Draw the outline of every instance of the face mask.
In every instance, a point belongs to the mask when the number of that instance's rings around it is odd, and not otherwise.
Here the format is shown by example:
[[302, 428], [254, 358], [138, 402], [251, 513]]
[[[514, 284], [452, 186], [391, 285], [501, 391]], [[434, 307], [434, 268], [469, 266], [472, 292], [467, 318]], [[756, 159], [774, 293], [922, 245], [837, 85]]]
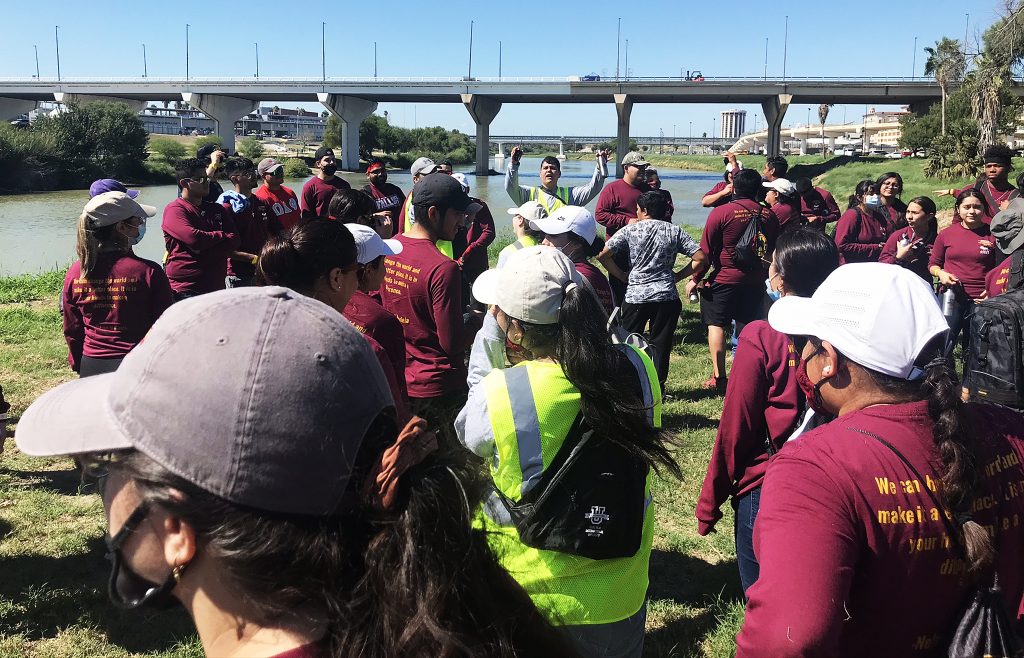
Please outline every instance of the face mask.
[[811, 410], [820, 415], [829, 415], [828, 411], [824, 409], [822, 400], [820, 394], [820, 388], [826, 380], [822, 379], [816, 384], [812, 383], [809, 378], [806, 370], [807, 364], [807, 360], [801, 359], [796, 370], [797, 383], [804, 395], [808, 405]]
[[132, 240], [132, 245], [138, 245], [142, 240], [145, 234], [146, 230], [146, 224], [144, 223], [138, 227], [138, 234]]
[[783, 292], [779, 291], [773, 290], [771, 283], [773, 278], [769, 278], [765, 280], [766, 291], [767, 295], [773, 300], [771, 301], [776, 301], [781, 298]]
[[877, 194], [865, 196], [864, 202], [866, 206], [871, 207], [877, 207], [881, 205], [880, 198]]
[[108, 550], [107, 557], [112, 563], [108, 586], [108, 596], [116, 606], [125, 609], [135, 609], [145, 606], [161, 609], [170, 607], [176, 602], [170, 594], [180, 579], [184, 566], [175, 568], [167, 577], [162, 584], [155, 584], [141, 577], [129, 568], [120, 553], [120, 547], [137, 528], [148, 514], [148, 506], [144, 503], [134, 510], [116, 536], [106, 538]]
[[321, 168], [321, 170], [326, 176], [330, 176], [334, 174], [337, 170], [337, 166], [332, 164], [330, 165], [326, 165]]

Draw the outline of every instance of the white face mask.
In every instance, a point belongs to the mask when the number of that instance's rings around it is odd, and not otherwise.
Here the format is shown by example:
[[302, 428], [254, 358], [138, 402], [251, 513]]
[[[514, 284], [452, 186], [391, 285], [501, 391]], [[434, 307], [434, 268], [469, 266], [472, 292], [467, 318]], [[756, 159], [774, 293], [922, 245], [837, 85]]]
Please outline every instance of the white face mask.
[[765, 284], [766, 290], [768, 297], [772, 299], [772, 301], [776, 301], [781, 298], [782, 294], [781, 291], [777, 291], [772, 288], [772, 278], [765, 279]]
[[879, 195], [875, 194], [865, 196], [864, 201], [865, 205], [869, 207], [877, 207], [881, 204]]
[[132, 240], [132, 245], [138, 245], [142, 240], [146, 232], [146, 224], [145, 222], [138, 227], [138, 234]]

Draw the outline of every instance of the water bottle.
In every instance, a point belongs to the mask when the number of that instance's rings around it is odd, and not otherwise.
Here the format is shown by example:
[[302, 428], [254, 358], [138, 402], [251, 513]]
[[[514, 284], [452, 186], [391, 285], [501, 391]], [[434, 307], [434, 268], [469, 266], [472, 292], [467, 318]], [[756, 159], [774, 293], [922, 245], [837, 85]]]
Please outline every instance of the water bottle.
[[700, 298], [699, 295], [696, 290], [692, 292], [691, 292], [688, 298], [690, 304], [691, 303], [695, 303], [699, 302]]
[[958, 316], [958, 304], [955, 291], [948, 287], [942, 295], [941, 305], [943, 315], [951, 327]]

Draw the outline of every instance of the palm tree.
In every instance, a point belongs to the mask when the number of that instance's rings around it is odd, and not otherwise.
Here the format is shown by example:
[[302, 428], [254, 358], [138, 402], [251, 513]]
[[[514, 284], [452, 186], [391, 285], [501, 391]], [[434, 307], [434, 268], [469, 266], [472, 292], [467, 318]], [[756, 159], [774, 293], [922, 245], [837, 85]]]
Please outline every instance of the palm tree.
[[960, 82], [966, 70], [966, 59], [959, 40], [944, 37], [933, 47], [927, 47], [923, 50], [929, 55], [925, 65], [924, 75], [934, 75], [941, 92], [941, 116], [942, 134], [946, 135], [946, 100], [949, 88], [952, 84]]
[[824, 128], [830, 108], [832, 104], [823, 103], [819, 105], [818, 112], [819, 121], [821, 126], [821, 142], [823, 159], [826, 154], [824, 135]]

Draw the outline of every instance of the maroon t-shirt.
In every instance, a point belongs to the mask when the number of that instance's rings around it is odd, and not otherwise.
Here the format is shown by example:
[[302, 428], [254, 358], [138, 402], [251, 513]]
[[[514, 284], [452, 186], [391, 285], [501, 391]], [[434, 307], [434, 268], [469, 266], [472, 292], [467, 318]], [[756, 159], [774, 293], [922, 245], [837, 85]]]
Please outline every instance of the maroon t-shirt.
[[297, 197], [291, 189], [283, 186], [278, 190], [271, 190], [267, 185], [262, 185], [253, 191], [253, 195], [270, 205], [274, 213], [284, 230], [291, 230], [299, 221], [301, 214]]
[[404, 244], [402, 253], [385, 259], [386, 274], [381, 289], [383, 307], [395, 316], [403, 326], [406, 346], [406, 381], [410, 398], [431, 398], [459, 392], [466, 389], [466, 372], [463, 352], [472, 344], [476, 328], [464, 325], [461, 292], [461, 274], [457, 264], [439, 251], [432, 241], [401, 234], [394, 238]]
[[[711, 195], [716, 194], [721, 192], [729, 185], [725, 180], [717, 182], [713, 188], [704, 194], [705, 197]], [[710, 207], [715, 208], [724, 205], [732, 200], [730, 195], [725, 195], [714, 202]]]
[[778, 448], [795, 428], [803, 403], [795, 373], [798, 357], [792, 339], [768, 326], [767, 322], [759, 320], [747, 324], [740, 335], [715, 443], [696, 508], [699, 535], [707, 535], [722, 515], [719, 508], [731, 497], [739, 497], [761, 485], [768, 463], [766, 440], [769, 436]]
[[832, 195], [823, 188], [815, 187], [806, 195], [801, 197], [801, 214], [811, 223], [815, 223], [824, 228], [825, 224], [838, 221], [841, 214], [840, 210]]
[[611, 237], [615, 232], [628, 224], [629, 220], [636, 217], [637, 201], [642, 194], [650, 190], [644, 181], [639, 187], [634, 187], [619, 178], [604, 186], [598, 199], [595, 214], [596, 221], [605, 227], [607, 237]]
[[376, 212], [390, 211], [392, 214], [393, 225], [397, 224], [398, 218], [405, 199], [405, 195], [400, 188], [393, 184], [389, 183], [384, 183], [378, 187], [372, 184], [365, 185], [361, 190], [372, 196], [374, 200]]
[[883, 246], [889, 235], [889, 223], [887, 214], [875, 213], [865, 213], [856, 208], [852, 208], [844, 212], [836, 227], [835, 240], [840, 256], [840, 263], [878, 262]]
[[773, 251], [778, 232], [778, 222], [773, 212], [750, 199], [740, 199], [713, 209], [709, 215], [702, 233], [700, 247], [715, 270], [711, 275], [708, 281], [730, 285], [762, 285], [766, 276], [768, 265], [757, 271], [744, 271], [733, 265], [733, 256], [735, 248], [751, 219], [760, 211], [765, 233], [768, 241], [768, 254]]
[[1007, 257], [1004, 261], [988, 272], [986, 276], [986, 282], [985, 289], [987, 293], [987, 297], [991, 298], [1004, 293], [1007, 291], [1011, 266], [1012, 257]]
[[453, 250], [456, 260], [462, 260], [462, 271], [470, 281], [475, 280], [477, 276], [488, 269], [487, 247], [494, 241], [496, 234], [493, 216], [486, 203], [479, 199], [470, 197], [472, 200], [482, 205], [482, 209], [477, 213], [464, 231], [460, 231], [453, 242]]
[[576, 269], [592, 286], [599, 300], [607, 313], [610, 315], [614, 308], [612, 293], [608, 279], [599, 269], [589, 262], [586, 261], [582, 262], [574, 263]]
[[980, 298], [985, 288], [986, 274], [995, 266], [997, 250], [988, 226], [983, 224], [974, 229], [968, 229], [960, 222], [954, 222], [939, 233], [933, 246], [929, 266], [936, 266], [956, 276], [960, 281], [967, 296], [975, 300]]
[[179, 197], [169, 203], [164, 211], [162, 221], [166, 252], [165, 270], [172, 289], [175, 293], [201, 294], [225, 288], [228, 255], [238, 249], [239, 239], [234, 225], [219, 204], [203, 202], [198, 206]]
[[[236, 251], [259, 255], [269, 238], [282, 232], [283, 228], [270, 205], [253, 195], [245, 209], [236, 213], [229, 202], [222, 202], [222, 207], [235, 226], [240, 244]], [[244, 280], [252, 278], [255, 274], [255, 265], [229, 257], [227, 263], [227, 275], [237, 277]]]
[[797, 207], [781, 202], [773, 205], [771, 209], [777, 218], [780, 234], [785, 231], [794, 229], [802, 223], [802, 216]]
[[322, 640], [317, 642], [301, 646], [275, 655], [271, 658], [326, 658], [330, 655], [328, 643]]
[[[868, 656], [934, 656], [944, 652], [944, 644], [967, 603], [969, 588], [962, 576], [963, 564], [948, 541], [945, 526], [925, 488], [939, 490], [939, 459], [934, 447], [927, 402], [880, 405], [849, 413], [786, 444], [772, 460], [764, 480], [753, 545], [760, 567], [759, 580], [746, 592], [749, 598], [743, 627], [737, 638], [737, 658], [815, 656], [862, 658]], [[1024, 572], [1019, 566], [1024, 544], [1024, 466], [1024, 416], [992, 405], [968, 405], [970, 432], [980, 479], [972, 518], [993, 533], [998, 552], [997, 567], [1006, 609], [1014, 623], [1021, 619]], [[848, 428], [866, 430], [888, 441], [905, 456], [924, 478], [922, 483], [891, 450], [873, 438]]]
[[913, 248], [903, 260], [896, 259], [897, 247], [901, 241], [905, 240], [910, 243], [914, 242], [918, 237], [912, 227], [908, 226], [894, 232], [886, 241], [878, 260], [882, 263], [899, 265], [916, 273], [930, 284], [934, 281], [929, 271], [929, 261], [935, 237], [930, 235], [931, 240], [923, 239]]
[[154, 262], [131, 255], [107, 252], [99, 255], [95, 266], [88, 279], [81, 278], [81, 264], [78, 260], [70, 267], [65, 278], [62, 299], [64, 333], [69, 349], [68, 361], [74, 371], [78, 371], [82, 356], [99, 359], [123, 357], [142, 340], [153, 324], [172, 302], [171, 290], [163, 270]]
[[302, 190], [300, 208], [302, 212], [311, 212], [322, 218], [328, 217], [328, 207], [331, 200], [336, 191], [351, 189], [351, 185], [339, 176], [334, 176], [326, 181], [314, 176], [304, 184]]
[[387, 353], [401, 388], [403, 399], [408, 394], [405, 379], [406, 356], [405, 339], [402, 325], [396, 317], [382, 306], [381, 302], [362, 291], [356, 291], [344, 309], [343, 314], [359, 331], [374, 338]]

